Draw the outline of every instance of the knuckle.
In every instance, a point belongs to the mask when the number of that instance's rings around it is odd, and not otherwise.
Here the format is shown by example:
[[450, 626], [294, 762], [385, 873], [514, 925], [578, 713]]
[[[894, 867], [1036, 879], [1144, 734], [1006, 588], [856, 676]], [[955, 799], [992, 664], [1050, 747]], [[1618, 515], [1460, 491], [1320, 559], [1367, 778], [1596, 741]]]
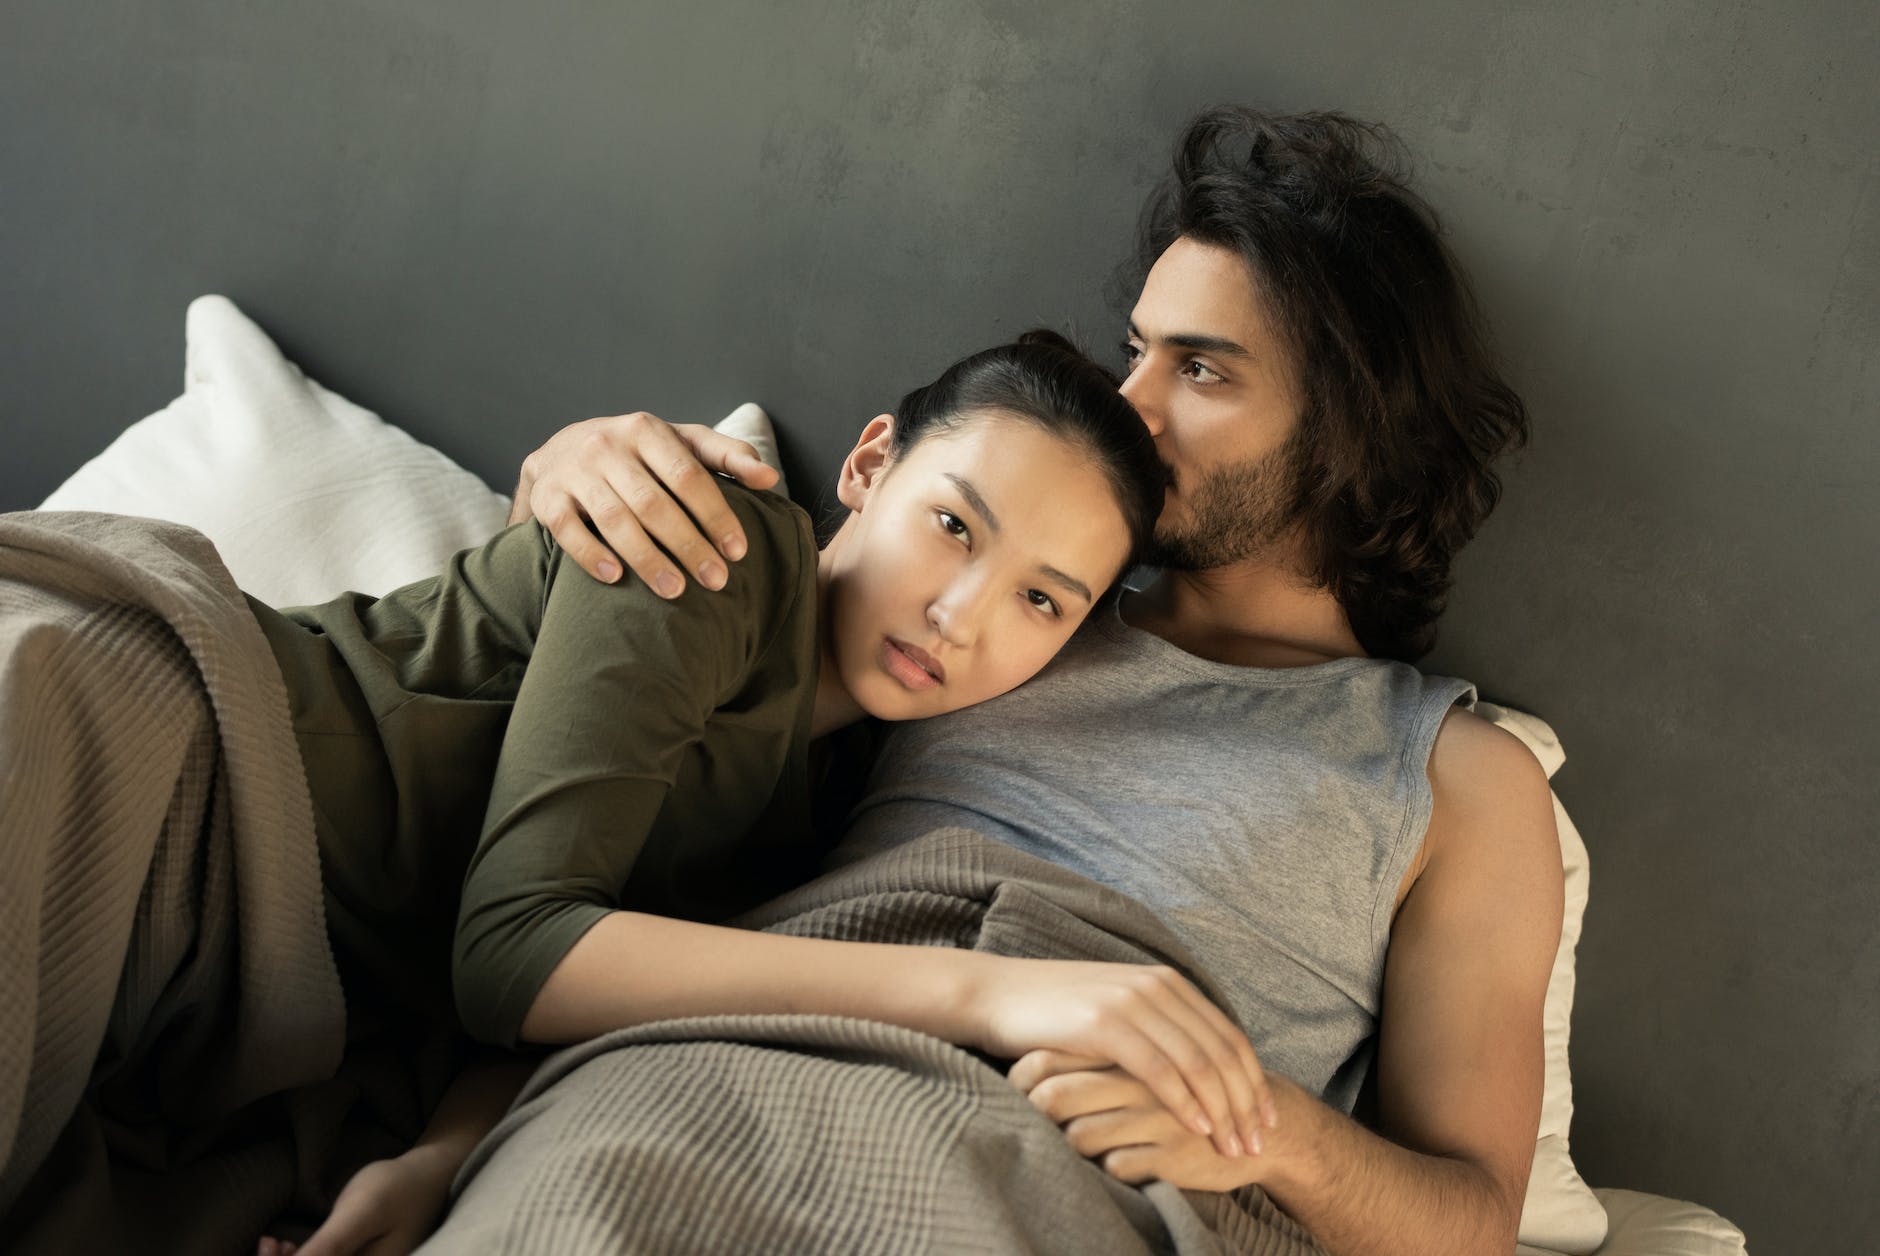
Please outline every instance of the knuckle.
[[598, 425], [586, 428], [578, 438], [578, 448], [584, 457], [593, 457], [604, 453], [609, 447], [606, 429]]
[[1054, 1076], [1045, 1079], [1032, 1087], [1029, 1093], [1034, 1106], [1056, 1118], [1066, 1099], [1066, 1087], [1059, 1083], [1059, 1078]]
[[594, 523], [604, 528], [618, 525], [632, 516], [625, 506], [618, 498], [612, 498], [595, 507], [591, 512], [591, 517]]

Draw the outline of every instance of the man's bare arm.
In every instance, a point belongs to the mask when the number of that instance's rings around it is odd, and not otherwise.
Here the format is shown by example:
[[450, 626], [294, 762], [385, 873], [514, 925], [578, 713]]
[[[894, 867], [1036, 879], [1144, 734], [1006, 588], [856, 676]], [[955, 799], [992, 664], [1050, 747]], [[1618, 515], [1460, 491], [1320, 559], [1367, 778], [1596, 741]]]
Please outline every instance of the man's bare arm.
[[1379, 1136], [1278, 1078], [1280, 1121], [1254, 1171], [1272, 1197], [1331, 1253], [1508, 1253], [1514, 1245], [1538, 1124], [1543, 1081], [1542, 1010], [1563, 910], [1562, 872], [1547, 782], [1537, 762], [1520, 742], [1474, 716], [1458, 712], [1447, 720], [1432, 756], [1430, 773], [1436, 797], [1424, 868], [1393, 921], [1379, 1030]]
[[1542, 1084], [1541, 1007], [1561, 922], [1562, 878], [1551, 804], [1541, 769], [1521, 744], [1473, 716], [1456, 713], [1446, 723], [1430, 765], [1436, 804], [1419, 871], [1393, 923], [1380, 1022], [1379, 1081], [1382, 1136], [1363, 1128], [1284, 1077], [1268, 1073], [1280, 1116], [1253, 1157], [1220, 1157], [1169, 1124], [1159, 1106], [1133, 1097], [1113, 1073], [1050, 1051], [1033, 1051], [1013, 1065], [1010, 1079], [1071, 1136], [1074, 1146], [1126, 1182], [1158, 1177], [1195, 1190], [1258, 1182], [1334, 1256], [1364, 1253], [1506, 1254], [1513, 1248], [1537, 1128]]
[[621, 577], [621, 562], [661, 596], [676, 597], [684, 590], [687, 571], [710, 589], [721, 589], [727, 580], [726, 562], [742, 558], [748, 548], [745, 536], [710, 472], [722, 472], [753, 488], [769, 488], [777, 482], [777, 472], [762, 461], [753, 446], [700, 425], [671, 425], [643, 411], [625, 415], [592, 419], [565, 427], [524, 460], [509, 520], [513, 524], [533, 516], [547, 528], [565, 552], [594, 577], [609, 583]]

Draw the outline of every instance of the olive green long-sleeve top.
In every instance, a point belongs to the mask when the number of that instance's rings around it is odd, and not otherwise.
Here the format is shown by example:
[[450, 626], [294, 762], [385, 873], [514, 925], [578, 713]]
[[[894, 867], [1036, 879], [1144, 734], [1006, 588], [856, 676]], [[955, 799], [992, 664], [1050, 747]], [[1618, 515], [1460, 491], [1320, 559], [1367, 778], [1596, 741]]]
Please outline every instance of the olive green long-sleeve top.
[[484, 546], [457, 554], [443, 574], [376, 598], [351, 593], [319, 606], [278, 611], [252, 604], [283, 670], [314, 806], [331, 938], [351, 1003], [443, 1018], [454, 1012], [472, 1037], [510, 1047], [546, 978], [584, 932], [607, 913], [622, 908], [706, 921], [725, 918], [813, 875], [818, 855], [809, 820], [807, 754], [818, 669], [814, 544], [807, 516], [782, 497], [725, 486], [752, 547], [721, 594], [693, 587], [668, 603], [631, 578], [610, 586], [591, 579], [533, 521], [507, 529]]

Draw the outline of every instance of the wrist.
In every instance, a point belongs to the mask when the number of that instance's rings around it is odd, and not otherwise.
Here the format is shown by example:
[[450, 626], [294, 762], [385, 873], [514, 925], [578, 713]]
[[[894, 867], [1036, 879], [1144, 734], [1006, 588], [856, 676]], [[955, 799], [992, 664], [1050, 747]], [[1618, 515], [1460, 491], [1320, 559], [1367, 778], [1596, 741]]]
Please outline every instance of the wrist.
[[468, 1158], [474, 1144], [465, 1144], [455, 1139], [436, 1139], [418, 1144], [397, 1158], [410, 1172], [425, 1181], [440, 1195], [447, 1195], [457, 1172]]
[[1286, 1077], [1271, 1072], [1267, 1073], [1278, 1115], [1277, 1125], [1262, 1131], [1263, 1154], [1252, 1158], [1253, 1180], [1278, 1197], [1311, 1190], [1322, 1177], [1324, 1120], [1329, 1111], [1321, 1101]]
[[936, 1035], [959, 1046], [983, 1050], [988, 1036], [985, 1013], [989, 994], [1008, 959], [989, 953], [961, 950], [935, 951], [935, 959], [942, 959], [936, 981], [941, 1022], [932, 1029]]

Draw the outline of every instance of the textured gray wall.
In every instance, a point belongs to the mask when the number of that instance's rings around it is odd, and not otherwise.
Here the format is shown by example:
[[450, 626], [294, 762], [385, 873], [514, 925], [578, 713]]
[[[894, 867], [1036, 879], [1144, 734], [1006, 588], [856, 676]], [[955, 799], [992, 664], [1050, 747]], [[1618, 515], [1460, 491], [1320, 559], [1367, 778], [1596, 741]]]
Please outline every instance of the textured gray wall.
[[1868, 1251], [1880, 1222], [1880, 962], [1876, 683], [1880, 213], [1872, 140], [1880, 131], [1880, 40], [1871, 1], [1512, 7], [1486, 0], [1393, 4], [860, 3], [499, 4], [7, 2], [0, 51], [0, 508], [28, 507], [118, 430], [179, 391], [183, 306], [199, 292], [230, 294], [317, 378], [394, 419], [506, 488], [523, 453], [561, 422], [634, 407], [707, 420], [752, 397], [779, 417], [796, 474], [823, 478], [860, 422], [947, 360], [1038, 320], [1073, 327], [1098, 346], [1115, 336], [1101, 289], [1177, 124], [1198, 105], [1231, 98], [1280, 108], [1335, 107], [1393, 123], [1406, 137], [1478, 283], [1538, 424], [1500, 513], [1468, 556], [1437, 664], [1554, 720], [1572, 757], [1559, 786], [1587, 836], [1594, 869], [1574, 1036], [1577, 1155], [1590, 1180], [1700, 1199], [1739, 1220], [1759, 1253]]

